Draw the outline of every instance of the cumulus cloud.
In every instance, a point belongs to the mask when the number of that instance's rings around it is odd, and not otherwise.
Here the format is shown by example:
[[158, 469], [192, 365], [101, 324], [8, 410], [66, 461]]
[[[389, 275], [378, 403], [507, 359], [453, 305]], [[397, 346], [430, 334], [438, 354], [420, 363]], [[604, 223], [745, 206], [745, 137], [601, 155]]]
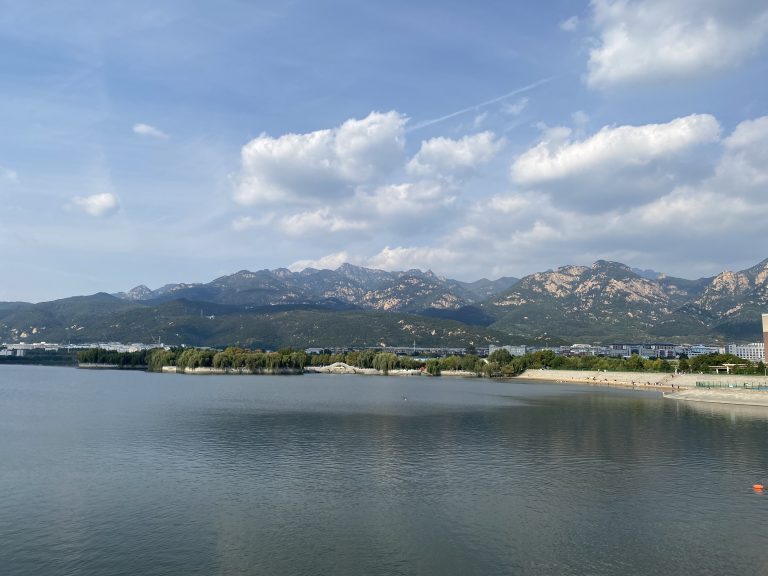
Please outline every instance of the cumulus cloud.
[[732, 133], [722, 141], [722, 154], [713, 171], [712, 175], [696, 183], [675, 187], [667, 194], [650, 202], [636, 207], [617, 217], [616, 230], [634, 228], [682, 245], [718, 234], [718, 244], [730, 243], [743, 244], [743, 239], [759, 237], [764, 228], [763, 223], [768, 216], [768, 199], [763, 192], [768, 181], [768, 116], [740, 123]]
[[566, 129], [549, 130], [538, 144], [518, 157], [511, 166], [512, 179], [517, 183], [527, 185], [562, 179], [596, 170], [615, 170], [626, 167], [647, 165], [651, 161], [668, 156], [701, 144], [715, 141], [719, 138], [720, 126], [714, 116], [703, 114], [679, 118], [665, 124], [651, 124], [639, 126], [606, 126], [593, 136], [581, 141], [570, 140], [570, 131]]
[[487, 131], [478, 134], [466, 136], [458, 140], [441, 137], [431, 139], [422, 142], [419, 152], [409, 161], [406, 168], [408, 173], [420, 177], [440, 177], [447, 178], [470, 173], [481, 165], [490, 162], [504, 144], [504, 139], [497, 139], [493, 133]]
[[761, 46], [768, 34], [768, 7], [764, 2], [753, 0], [735, 0], [728, 2], [692, 0], [592, 0], [593, 22], [599, 34], [597, 46], [590, 52], [587, 81], [590, 86], [604, 88], [620, 84], [652, 80], [673, 80], [709, 73], [738, 65]]
[[276, 138], [263, 134], [244, 146], [241, 153], [242, 166], [239, 184], [234, 199], [242, 205], [290, 200], [299, 201], [320, 197], [338, 197], [350, 193], [353, 186], [373, 181], [397, 167], [403, 159], [405, 141], [404, 130], [407, 119], [399, 113], [392, 111], [385, 113], [373, 112], [364, 119], [349, 119], [339, 127], [302, 134], [287, 134]]
[[[768, 177], [768, 117], [744, 121], [715, 145], [720, 155], [709, 163], [708, 175], [684, 184], [671, 183], [652, 197], [635, 196], [626, 205], [566, 203], [546, 186], [537, 189], [513, 188], [488, 195], [466, 195], [458, 211], [446, 199], [457, 192], [432, 180], [381, 186], [335, 208], [333, 212], [313, 210], [302, 213], [290, 222], [318, 239], [314, 248], [329, 255], [315, 260], [301, 260], [291, 265], [292, 270], [306, 267], [335, 268], [345, 261], [387, 270], [429, 269], [452, 278], [475, 279], [483, 276], [520, 275], [566, 264], [588, 264], [602, 257], [687, 277], [713, 273], [712, 262], [732, 261], [735, 252], [746, 266], [765, 257], [761, 242], [768, 213], [768, 198], [763, 194]], [[429, 235], [419, 235], [413, 223], [398, 229], [398, 222], [413, 209], [416, 214], [424, 207], [449, 223], [441, 228], [430, 227]], [[363, 231], [345, 229], [344, 223], [354, 219], [354, 204], [370, 226]], [[354, 256], [339, 246], [351, 246], [348, 234], [356, 234]], [[666, 137], [650, 138], [667, 151]], [[647, 149], [644, 135], [641, 158], [654, 157]], [[570, 176], [562, 178], [569, 187], [574, 179]], [[737, 170], [744, 174], [743, 178], [732, 177]], [[678, 257], [682, 252], [687, 255], [684, 264]], [[550, 137], [557, 139], [557, 129]]]
[[768, 115], [760, 118], [740, 123], [729, 137], [724, 140], [725, 153], [717, 169], [717, 179], [725, 186], [736, 183], [743, 187], [752, 188], [765, 186], [768, 182]]
[[170, 136], [166, 133], [155, 127], [147, 124], [142, 123], [138, 123], [133, 126], [133, 132], [138, 135], [150, 137], [158, 139], [168, 139]]
[[[563, 203], [558, 195], [540, 191], [511, 191], [476, 200], [452, 232], [426, 246], [404, 252], [414, 258], [434, 247], [455, 255], [455, 260], [443, 266], [429, 264], [434, 269], [450, 276], [477, 277], [481, 274], [516, 275], [566, 264], [588, 264], [599, 258], [613, 259], [689, 277], [717, 272], [708, 267], [712, 262], [733, 261], [735, 253], [745, 266], [764, 258], [764, 223], [768, 217], [768, 199], [764, 192], [768, 177], [768, 120], [767, 116], [743, 122], [719, 144], [721, 153], [705, 178], [682, 185], [671, 185], [658, 195], [647, 199], [635, 195], [632, 203], [616, 206], [600, 202], [594, 207], [579, 203]], [[679, 258], [681, 252], [687, 255], [684, 263]]]
[[334, 270], [343, 264], [351, 262], [351, 258], [347, 251], [342, 251], [338, 252], [332, 253], [317, 259], [309, 259], [299, 260], [289, 265], [288, 268], [293, 271], [300, 271], [307, 268], [326, 269]]
[[[733, 227], [738, 227], [753, 219], [760, 208], [738, 196], [726, 195], [710, 189], [705, 183], [704, 185], [677, 188], [668, 195], [631, 210], [619, 219], [622, 226], [641, 227], [647, 231], [650, 229], [664, 234], [668, 238], [676, 234], [691, 235], [703, 235], [707, 235], [724, 230], [735, 231]], [[765, 213], [765, 206], [760, 210]]]
[[456, 197], [452, 190], [435, 181], [419, 181], [419, 182], [395, 184], [382, 186], [376, 189], [373, 193], [359, 196], [359, 200], [365, 208], [370, 208], [377, 214], [381, 216], [391, 216], [403, 220], [422, 217], [425, 212], [435, 213], [436, 209], [453, 205]]
[[365, 230], [368, 226], [366, 221], [345, 218], [329, 207], [324, 207], [317, 210], [304, 212], [288, 216], [282, 219], [280, 226], [281, 230], [288, 235], [293, 236], [299, 236], [321, 232], [329, 232], [331, 233], [354, 230]]
[[72, 201], [73, 205], [79, 208], [85, 212], [93, 216], [102, 216], [107, 215], [115, 211], [119, 206], [118, 198], [113, 193], [101, 193], [88, 196], [77, 196]]
[[366, 266], [390, 271], [417, 268], [423, 269], [428, 268], [444, 269], [458, 259], [459, 255], [451, 250], [441, 247], [393, 247], [385, 246], [380, 252], [366, 261]]

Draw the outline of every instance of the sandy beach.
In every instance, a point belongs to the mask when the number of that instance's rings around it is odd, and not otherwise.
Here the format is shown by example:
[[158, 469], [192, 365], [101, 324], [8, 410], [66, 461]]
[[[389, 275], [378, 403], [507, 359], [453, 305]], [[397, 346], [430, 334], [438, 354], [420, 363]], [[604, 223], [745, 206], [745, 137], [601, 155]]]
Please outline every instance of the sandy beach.
[[696, 377], [702, 375], [675, 375], [671, 373], [629, 372], [583, 371], [534, 369], [529, 369], [516, 378], [531, 380], [543, 380], [559, 382], [585, 384], [589, 385], [640, 389], [661, 390], [672, 391], [673, 389], [695, 387]]
[[[756, 387], [760, 385], [768, 387], [768, 378], [760, 376], [700, 374], [682, 374], [639, 372], [566, 371], [556, 370], [528, 370], [517, 378], [529, 380], [544, 380], [565, 383], [573, 383], [599, 386], [627, 388], [641, 391], [662, 392], [665, 398], [682, 401], [755, 406], [768, 406], [768, 390], [745, 389], [744, 385]], [[706, 388], [696, 387], [697, 381], [724, 386], [721, 388]]]
[[680, 401], [737, 405], [760, 406], [768, 409], [768, 390], [730, 389], [715, 389], [695, 388], [664, 394], [664, 398]]

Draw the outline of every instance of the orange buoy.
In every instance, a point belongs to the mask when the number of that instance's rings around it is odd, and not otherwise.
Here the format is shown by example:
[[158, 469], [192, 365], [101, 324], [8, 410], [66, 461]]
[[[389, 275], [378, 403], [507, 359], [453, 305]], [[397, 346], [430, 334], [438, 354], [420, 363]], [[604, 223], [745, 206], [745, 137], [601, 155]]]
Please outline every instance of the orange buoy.
[[761, 484], [757, 483], [753, 485], [753, 489], [758, 492], [759, 492], [763, 491], [764, 487], [763, 484]]

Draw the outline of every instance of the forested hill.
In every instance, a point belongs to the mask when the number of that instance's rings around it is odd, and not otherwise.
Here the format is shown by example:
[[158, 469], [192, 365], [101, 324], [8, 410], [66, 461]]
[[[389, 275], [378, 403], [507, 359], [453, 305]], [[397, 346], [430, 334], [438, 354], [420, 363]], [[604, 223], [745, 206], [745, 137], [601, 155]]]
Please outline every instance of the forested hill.
[[335, 270], [308, 269], [297, 273], [284, 269], [239, 272], [204, 284], [174, 284], [153, 290], [143, 285], [118, 295], [101, 294], [74, 297], [40, 304], [0, 303], [0, 340], [7, 342], [39, 341], [60, 342], [134, 341], [210, 346], [234, 345], [275, 349], [282, 346], [371, 346], [383, 344], [401, 346], [484, 346], [491, 343], [557, 344], [566, 342], [657, 341], [755, 341], [761, 338], [760, 313], [768, 311], [768, 260], [740, 272], [727, 271], [710, 278], [690, 280], [632, 269], [617, 262], [599, 261], [590, 266], [567, 266], [522, 277], [460, 282], [418, 270], [391, 272], [344, 265]]

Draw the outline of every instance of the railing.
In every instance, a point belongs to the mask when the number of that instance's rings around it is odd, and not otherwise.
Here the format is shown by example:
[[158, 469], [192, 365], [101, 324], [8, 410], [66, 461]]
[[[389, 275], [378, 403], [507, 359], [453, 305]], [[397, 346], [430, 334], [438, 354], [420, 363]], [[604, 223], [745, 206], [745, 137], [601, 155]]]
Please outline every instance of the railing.
[[696, 388], [722, 388], [739, 389], [762, 390], [768, 390], [768, 383], [755, 383], [745, 382], [741, 384], [732, 382], [702, 382], [696, 381]]

